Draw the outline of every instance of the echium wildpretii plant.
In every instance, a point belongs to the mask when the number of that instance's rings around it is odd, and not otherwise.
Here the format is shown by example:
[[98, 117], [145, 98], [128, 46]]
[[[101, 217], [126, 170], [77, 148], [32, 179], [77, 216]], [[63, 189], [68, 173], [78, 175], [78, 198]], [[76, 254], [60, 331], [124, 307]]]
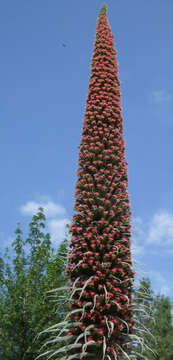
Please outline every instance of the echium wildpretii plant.
[[[106, 360], [132, 358], [136, 359], [135, 349], [139, 347], [134, 342], [143, 346], [143, 341], [139, 334], [140, 326], [137, 322], [138, 336], [135, 332], [135, 312], [132, 296], [134, 277], [135, 272], [132, 268], [130, 236], [131, 235], [129, 198], [127, 188], [127, 163], [125, 159], [125, 146], [124, 146], [119, 77], [113, 38], [107, 18], [106, 8], [104, 4], [98, 18], [94, 51], [92, 60], [91, 73], [81, 144], [80, 143], [78, 178], [76, 186], [75, 214], [73, 218], [71, 229], [72, 238], [71, 239], [67, 270], [68, 276], [71, 282], [69, 287], [68, 298], [70, 309], [64, 321], [49, 329], [51, 333], [59, 332], [50, 341], [54, 349], [48, 350], [46, 354], [59, 357], [61, 353], [64, 359], [83, 359]], [[64, 347], [59, 348], [55, 346], [61, 341], [65, 341]]]

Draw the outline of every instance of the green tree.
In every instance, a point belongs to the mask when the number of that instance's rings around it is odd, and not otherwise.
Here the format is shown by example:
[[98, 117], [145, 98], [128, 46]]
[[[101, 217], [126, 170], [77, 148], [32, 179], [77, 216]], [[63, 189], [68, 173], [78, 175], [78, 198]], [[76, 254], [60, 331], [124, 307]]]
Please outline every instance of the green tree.
[[[161, 360], [172, 360], [173, 358], [173, 325], [172, 320], [171, 305], [171, 301], [169, 297], [164, 295], [159, 294], [155, 297], [154, 302], [154, 316], [155, 322], [153, 328], [153, 333], [156, 339], [156, 343], [157, 343], [156, 347], [157, 355], [156, 359]], [[155, 360], [152, 357], [151, 360]]]
[[151, 281], [147, 278], [143, 278], [140, 282], [138, 287], [135, 293], [135, 302], [138, 303], [138, 310], [135, 314], [136, 320], [137, 325], [138, 323], [137, 331], [142, 333], [143, 338], [145, 338], [145, 344], [147, 344], [152, 351], [145, 348], [143, 352], [138, 346], [138, 352], [143, 355], [146, 359], [151, 360], [173, 360], [173, 327], [172, 316], [171, 311], [172, 307], [170, 298], [168, 296], [157, 294], [156, 296], [151, 287]]
[[67, 257], [67, 240], [64, 240], [56, 251], [54, 249], [51, 244], [50, 235], [45, 231], [46, 219], [41, 207], [37, 214], [32, 217], [32, 221], [29, 225], [29, 233], [24, 241], [23, 236], [19, 223], [15, 232], [16, 237], [12, 244], [13, 255], [10, 258], [8, 249], [4, 255], [4, 259], [0, 257], [0, 359], [7, 360], [32, 360], [38, 355], [38, 351], [46, 339], [46, 334], [41, 338], [36, 338], [37, 334], [46, 327], [60, 321], [64, 315], [66, 310], [65, 303], [57, 309], [57, 303], [52, 307], [52, 302], [47, 293], [51, 288], [62, 287], [67, 281], [64, 269], [65, 269], [64, 256]]

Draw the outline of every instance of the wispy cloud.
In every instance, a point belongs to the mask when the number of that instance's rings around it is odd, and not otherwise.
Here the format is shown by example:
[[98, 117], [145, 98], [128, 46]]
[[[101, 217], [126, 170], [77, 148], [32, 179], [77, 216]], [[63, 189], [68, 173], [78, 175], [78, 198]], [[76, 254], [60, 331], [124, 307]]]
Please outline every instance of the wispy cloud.
[[32, 216], [33, 214], [37, 213], [39, 207], [42, 207], [46, 216], [47, 220], [47, 227], [49, 232], [51, 236], [52, 244], [57, 245], [64, 239], [66, 231], [66, 225], [71, 223], [70, 222], [70, 218], [69, 220], [66, 209], [60, 204], [56, 203], [48, 198], [49, 197], [44, 196], [43, 199], [45, 199], [37, 202], [35, 201], [29, 201], [25, 204], [21, 205], [19, 209], [23, 216], [24, 215], [28, 215]]
[[69, 224], [70, 224], [70, 220], [68, 218], [65, 218], [61, 219], [51, 219], [48, 223], [48, 227], [51, 237], [52, 242], [56, 244], [61, 240], [63, 240], [65, 236], [66, 230], [66, 225]]
[[47, 218], [51, 218], [57, 216], [62, 216], [66, 214], [66, 209], [62, 206], [52, 201], [42, 202], [43, 201], [38, 202], [32, 201], [28, 201], [28, 202], [20, 207], [20, 210], [23, 215], [32, 215], [32, 214], [37, 212], [39, 207], [42, 207], [44, 210], [45, 214]]
[[139, 217], [133, 218], [132, 223], [132, 242], [137, 249], [138, 254], [144, 253], [146, 248], [147, 247], [152, 245], [152, 251], [156, 251], [156, 248], [160, 249], [160, 247], [165, 248], [166, 252], [170, 247], [170, 252], [172, 252], [173, 238], [173, 213], [166, 210], [158, 210], [151, 218], [149, 221], [144, 221]]
[[169, 296], [171, 292], [173, 287], [172, 286], [164, 276], [160, 272], [151, 270], [153, 271], [149, 271], [149, 276], [152, 280], [152, 281], [155, 286], [155, 287], [159, 293], [165, 296]]
[[171, 101], [173, 98], [173, 93], [169, 93], [162, 89], [158, 90], [154, 90], [152, 93], [152, 99], [153, 103], [158, 104], [160, 104]]
[[160, 211], [154, 215], [149, 224], [147, 240], [147, 243], [162, 246], [166, 246], [173, 245], [173, 213], [169, 213], [168, 211]]
[[[155, 212], [149, 221], [138, 217], [132, 219], [132, 255], [134, 260], [138, 260], [138, 258], [145, 263], [145, 259], [147, 259], [148, 254], [153, 256], [153, 262], [150, 266], [150, 269], [144, 268], [148, 271], [143, 272], [144, 265], [136, 266], [137, 272], [136, 281], [138, 282], [141, 276], [148, 277], [151, 279], [154, 290], [155, 291], [166, 296], [171, 296], [173, 291], [172, 280], [169, 273], [165, 277], [166, 266], [163, 267], [164, 271], [164, 274], [155, 269], [155, 266], [158, 267], [158, 261], [163, 261], [164, 261], [164, 255], [166, 260], [169, 254], [169, 262], [173, 252], [173, 213], [163, 209]], [[162, 255], [162, 260], [160, 258]]]

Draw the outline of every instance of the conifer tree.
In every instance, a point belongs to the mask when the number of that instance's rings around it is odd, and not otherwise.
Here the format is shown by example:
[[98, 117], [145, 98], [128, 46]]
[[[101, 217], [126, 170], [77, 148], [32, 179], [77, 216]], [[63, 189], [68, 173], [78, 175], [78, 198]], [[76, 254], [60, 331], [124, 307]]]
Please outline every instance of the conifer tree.
[[[64, 354], [64, 359], [83, 359], [106, 360], [117, 359], [132, 356], [135, 348], [129, 349], [133, 336], [136, 340], [138, 337], [132, 333], [133, 323], [133, 310], [132, 293], [134, 277], [132, 266], [130, 243], [131, 228], [130, 223], [130, 208], [128, 192], [127, 163], [125, 159], [125, 149], [123, 135], [123, 121], [121, 109], [120, 83], [118, 73], [118, 67], [112, 34], [106, 12], [106, 5], [102, 5], [98, 19], [87, 101], [83, 127], [82, 137], [80, 145], [78, 177], [75, 194], [76, 198], [74, 209], [75, 213], [72, 220], [71, 231], [72, 236], [69, 254], [69, 263], [66, 271], [71, 282], [69, 290], [68, 299], [71, 308], [65, 320], [47, 331], [55, 335], [52, 339], [52, 344], [55, 344], [54, 350], [49, 350], [45, 353], [51, 357]], [[56, 349], [56, 345], [62, 338], [66, 341], [66, 345], [60, 349]]]

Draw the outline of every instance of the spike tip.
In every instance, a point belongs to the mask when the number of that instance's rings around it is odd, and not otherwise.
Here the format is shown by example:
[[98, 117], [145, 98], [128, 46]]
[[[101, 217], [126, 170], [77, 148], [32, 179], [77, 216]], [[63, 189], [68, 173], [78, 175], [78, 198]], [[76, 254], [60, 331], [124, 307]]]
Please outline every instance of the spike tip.
[[103, 4], [100, 11], [99, 15], [102, 15], [107, 13], [107, 5], [105, 4]]

